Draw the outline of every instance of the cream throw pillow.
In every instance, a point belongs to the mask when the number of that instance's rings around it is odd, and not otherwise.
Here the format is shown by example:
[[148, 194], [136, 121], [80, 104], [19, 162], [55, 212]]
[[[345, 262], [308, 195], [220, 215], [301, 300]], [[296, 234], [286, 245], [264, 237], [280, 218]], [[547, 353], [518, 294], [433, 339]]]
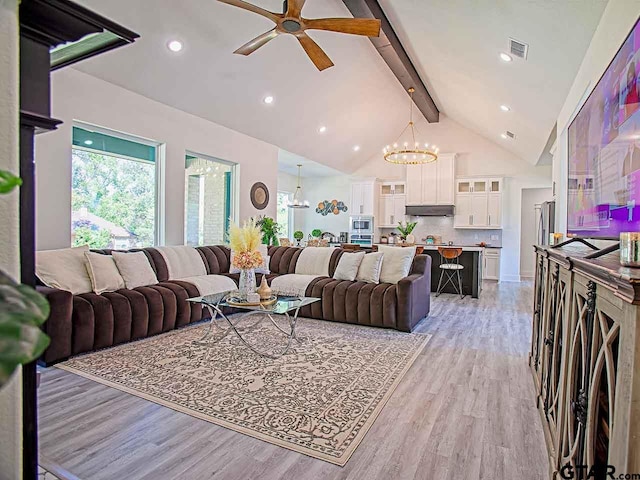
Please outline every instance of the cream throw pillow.
[[416, 253], [416, 247], [401, 247], [379, 246], [379, 251], [384, 254], [384, 258], [380, 275], [380, 282], [386, 283], [397, 284], [399, 280], [409, 275], [412, 263]]
[[125, 288], [125, 283], [118, 269], [112, 256], [89, 252], [84, 253], [87, 263], [87, 269], [92, 285], [94, 293], [99, 294], [106, 292], [111, 292]]
[[381, 251], [376, 253], [370, 253], [365, 255], [359, 267], [356, 279], [357, 281], [361, 281], [369, 283], [380, 283], [380, 274], [383, 262], [383, 254]]
[[75, 295], [92, 292], [93, 288], [87, 269], [86, 264], [85, 252], [89, 252], [89, 247], [87, 245], [78, 247], [56, 250], [42, 251], [36, 252], [36, 275], [44, 285], [58, 289], [68, 291]]
[[207, 275], [206, 267], [200, 254], [193, 246], [162, 246], [156, 248], [163, 257], [167, 265], [169, 280], [173, 280], [182, 279], [188, 277]]
[[354, 281], [358, 273], [358, 270], [362, 262], [366, 252], [358, 252], [356, 253], [343, 253], [340, 258], [338, 265], [332, 278], [339, 280]]
[[143, 286], [154, 285], [158, 283], [157, 277], [145, 253], [141, 252], [129, 253], [113, 252], [112, 255], [116, 265], [125, 283], [127, 289], [132, 289]]
[[329, 276], [329, 268], [330, 260], [334, 250], [333, 248], [308, 247], [303, 249], [298, 258], [296, 263], [295, 272], [297, 274], [306, 275]]

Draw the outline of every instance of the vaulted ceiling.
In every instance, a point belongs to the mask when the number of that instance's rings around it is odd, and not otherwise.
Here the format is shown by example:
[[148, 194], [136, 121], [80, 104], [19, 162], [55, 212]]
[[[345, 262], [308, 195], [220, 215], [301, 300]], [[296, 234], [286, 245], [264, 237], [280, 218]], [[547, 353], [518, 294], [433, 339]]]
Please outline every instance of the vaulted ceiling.
[[[495, 142], [531, 163], [537, 162], [587, 49], [607, 2], [603, 0], [575, 1], [523, 0], [380, 0], [381, 5], [405, 48], [440, 109], [457, 122]], [[507, 63], [499, 59], [500, 52], [509, 52], [509, 38], [529, 44], [527, 60], [512, 56], [513, 61]], [[501, 138], [501, 134], [508, 130], [517, 135], [514, 140]], [[501, 104], [510, 107], [508, 114], [500, 110]]]
[[[232, 54], [235, 49], [274, 26], [268, 19], [212, 0], [77, 0], [84, 5], [139, 33], [141, 37], [134, 45], [77, 64], [78, 69], [142, 95], [263, 140], [299, 155], [344, 172], [353, 172], [399, 134], [408, 119], [408, 96], [367, 38], [320, 31], [309, 33], [336, 65], [319, 73], [292, 36], [278, 37], [248, 57]], [[381, 0], [381, 4], [440, 109], [455, 120], [533, 163], [539, 156], [604, 8], [605, 1], [439, 0]], [[303, 15], [310, 18], [351, 16], [341, 0], [307, 0]], [[506, 49], [508, 36], [530, 43], [529, 59], [502, 64], [498, 58], [499, 51]], [[261, 7], [275, 11], [282, 10], [282, 0], [250, 0]], [[175, 38], [184, 43], [184, 49], [176, 54], [167, 50], [167, 42]], [[499, 134], [508, 128], [517, 135], [516, 141], [504, 142]], [[509, 104], [513, 110], [506, 115], [499, 110], [499, 104]], [[268, 94], [276, 99], [270, 106], [262, 101]], [[317, 131], [323, 124], [327, 128], [325, 134]]]

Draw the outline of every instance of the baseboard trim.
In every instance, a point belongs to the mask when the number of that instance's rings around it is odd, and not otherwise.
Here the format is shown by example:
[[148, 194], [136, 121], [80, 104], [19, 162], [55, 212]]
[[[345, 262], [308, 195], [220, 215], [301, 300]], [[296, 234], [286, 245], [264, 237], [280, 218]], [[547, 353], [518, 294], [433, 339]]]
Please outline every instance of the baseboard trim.
[[521, 278], [520, 275], [502, 275], [501, 277], [501, 281], [506, 282], [521, 282]]

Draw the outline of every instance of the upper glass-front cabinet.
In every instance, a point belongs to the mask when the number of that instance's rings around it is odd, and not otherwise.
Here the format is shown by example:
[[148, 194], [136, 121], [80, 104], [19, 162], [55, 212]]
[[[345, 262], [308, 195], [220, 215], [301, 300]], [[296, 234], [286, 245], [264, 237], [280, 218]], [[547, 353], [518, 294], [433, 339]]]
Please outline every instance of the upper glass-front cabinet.
[[486, 181], [482, 180], [477, 180], [473, 181], [473, 192], [486, 192], [487, 186], [487, 185]]
[[380, 186], [380, 195], [405, 195], [405, 182], [383, 182]]
[[472, 190], [472, 185], [470, 181], [457, 181], [457, 192], [460, 193], [470, 193]]
[[493, 179], [489, 180], [489, 192], [492, 193], [500, 193], [502, 190], [502, 181], [499, 179]]

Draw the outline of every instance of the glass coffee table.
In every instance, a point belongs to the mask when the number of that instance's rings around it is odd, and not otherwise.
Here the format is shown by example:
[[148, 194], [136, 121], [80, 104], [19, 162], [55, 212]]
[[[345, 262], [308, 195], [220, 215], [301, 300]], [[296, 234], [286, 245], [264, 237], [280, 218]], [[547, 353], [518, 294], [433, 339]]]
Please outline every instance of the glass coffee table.
[[[261, 356], [273, 359], [280, 357], [288, 352], [294, 339], [300, 343], [295, 331], [299, 312], [302, 307], [317, 302], [320, 298], [312, 297], [278, 296], [276, 302], [269, 305], [240, 305], [236, 303], [229, 303], [228, 298], [238, 291], [227, 291], [221, 293], [187, 299], [187, 301], [201, 305], [208, 310], [211, 316], [209, 327], [201, 339], [195, 341], [199, 343], [217, 343], [226, 337], [229, 333], [233, 332], [243, 344], [257, 354]], [[283, 336], [283, 348], [273, 352], [266, 352], [259, 349], [250, 342], [237, 328], [239, 323], [248, 318], [262, 313]], [[227, 307], [242, 310], [240, 314], [229, 317], [222, 310]], [[282, 328], [274, 318], [276, 315], [284, 317], [288, 324], [288, 328]], [[221, 334], [212, 341], [206, 342], [216, 328]]]

